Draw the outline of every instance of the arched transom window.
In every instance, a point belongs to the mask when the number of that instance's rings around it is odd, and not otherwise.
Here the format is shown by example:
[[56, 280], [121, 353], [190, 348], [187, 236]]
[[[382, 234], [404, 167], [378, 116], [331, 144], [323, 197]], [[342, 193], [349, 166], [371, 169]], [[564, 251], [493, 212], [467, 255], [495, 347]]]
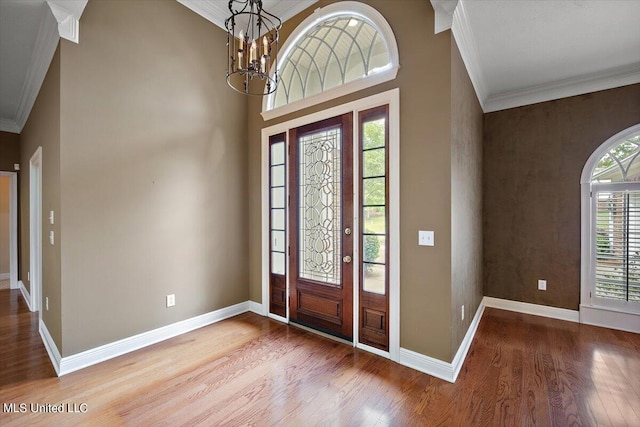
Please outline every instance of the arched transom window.
[[370, 6], [357, 2], [348, 1], [335, 3], [318, 10], [301, 24], [286, 41], [279, 59], [280, 77], [277, 91], [266, 98], [263, 107], [263, 116], [267, 119], [315, 104], [395, 78], [398, 67], [398, 53], [395, 38], [390, 27], [382, 15]]
[[617, 144], [601, 157], [596, 166], [592, 175], [591, 182], [621, 182], [625, 181], [630, 182], [640, 181], [640, 159], [638, 159], [640, 152], [640, 133], [628, 137]]
[[595, 307], [604, 307], [626, 313], [640, 313], [640, 125], [636, 125], [612, 137], [593, 153], [583, 172], [583, 218], [589, 218], [583, 224], [583, 243], [588, 242], [588, 248], [583, 247], [583, 264], [582, 305], [588, 309]]

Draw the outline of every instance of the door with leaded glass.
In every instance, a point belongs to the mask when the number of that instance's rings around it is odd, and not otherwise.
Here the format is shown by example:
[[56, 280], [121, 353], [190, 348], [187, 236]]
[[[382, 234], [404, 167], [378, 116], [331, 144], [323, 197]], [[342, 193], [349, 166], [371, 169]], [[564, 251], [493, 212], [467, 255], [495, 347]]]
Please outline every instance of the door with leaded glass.
[[352, 147], [353, 117], [351, 113], [289, 130], [289, 137], [291, 153], [289, 174], [290, 202], [289, 228], [290, 252], [289, 274], [290, 280], [290, 294], [289, 312], [291, 321], [350, 340], [353, 336], [353, 223], [353, 152]]

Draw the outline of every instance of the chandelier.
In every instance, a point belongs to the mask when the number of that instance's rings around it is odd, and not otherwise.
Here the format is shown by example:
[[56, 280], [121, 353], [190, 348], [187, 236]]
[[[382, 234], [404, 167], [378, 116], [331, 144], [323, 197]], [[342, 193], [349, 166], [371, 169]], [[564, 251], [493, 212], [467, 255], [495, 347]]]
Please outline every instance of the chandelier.
[[[231, 16], [225, 20], [225, 26], [227, 30], [227, 44], [228, 50], [226, 79], [230, 87], [241, 93], [260, 96], [272, 93], [276, 90], [278, 82], [277, 60], [279, 31], [281, 27], [281, 19], [263, 10], [262, 5], [262, 0], [229, 0], [229, 7]], [[269, 73], [269, 69], [273, 69], [273, 74]]]

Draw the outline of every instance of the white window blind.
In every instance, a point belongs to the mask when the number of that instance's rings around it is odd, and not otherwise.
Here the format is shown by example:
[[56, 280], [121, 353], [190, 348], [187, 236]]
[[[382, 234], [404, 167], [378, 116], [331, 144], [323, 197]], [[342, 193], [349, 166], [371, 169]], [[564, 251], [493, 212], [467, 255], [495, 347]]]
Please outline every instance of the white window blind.
[[624, 301], [640, 302], [640, 191], [622, 190], [620, 191], [601, 191], [595, 192], [596, 229], [595, 256], [595, 297]]

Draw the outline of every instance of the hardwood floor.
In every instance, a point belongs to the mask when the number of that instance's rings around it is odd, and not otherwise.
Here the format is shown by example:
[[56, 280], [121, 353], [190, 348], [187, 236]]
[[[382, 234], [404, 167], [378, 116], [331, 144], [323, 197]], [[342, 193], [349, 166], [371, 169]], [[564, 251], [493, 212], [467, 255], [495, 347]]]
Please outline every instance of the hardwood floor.
[[[0, 413], [0, 425], [180, 426], [254, 425], [263, 426], [337, 425], [352, 426], [416, 425], [445, 426], [584, 425], [640, 426], [640, 335], [487, 308], [457, 383], [451, 384], [379, 357], [251, 313], [247, 313], [57, 379], [36, 330], [37, 315], [29, 313], [17, 290], [0, 291], [0, 404], [27, 403], [27, 413]], [[29, 413], [29, 404], [71, 404], [76, 413]]]

